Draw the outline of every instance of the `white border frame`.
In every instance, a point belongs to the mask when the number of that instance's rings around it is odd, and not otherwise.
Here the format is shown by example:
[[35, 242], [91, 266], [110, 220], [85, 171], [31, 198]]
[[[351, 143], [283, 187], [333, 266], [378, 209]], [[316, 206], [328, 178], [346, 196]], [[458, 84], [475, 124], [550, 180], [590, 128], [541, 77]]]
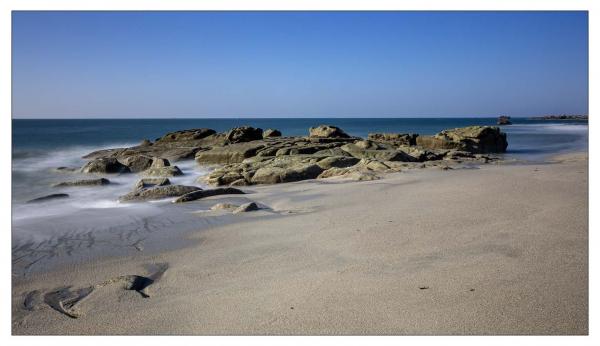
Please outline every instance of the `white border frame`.
[[[598, 94], [595, 82], [599, 81], [599, 71], [593, 63], [599, 61], [598, 46], [598, 32], [600, 16], [597, 9], [600, 1], [586, 0], [454, 0], [393, 1], [389, 0], [330, 0], [279, 0], [227, 0], [213, 1], [171, 0], [167, 1], [151, 0], [103, 0], [2, 0], [0, 4], [0, 31], [1, 49], [0, 86], [1, 128], [3, 132], [0, 137], [3, 162], [10, 162], [11, 155], [11, 11], [16, 10], [157, 10], [368, 10], [550, 10], [578, 10], [589, 11], [589, 98], [590, 130], [589, 137], [590, 177], [595, 177], [599, 172], [595, 154], [599, 144], [594, 111], [597, 107]], [[589, 293], [589, 326], [590, 337], [564, 337], [335, 337], [204, 337], [197, 339], [166, 337], [140, 337], [144, 340], [133, 340], [129, 337], [111, 337], [109, 341], [101, 337], [67, 337], [47, 337], [43, 338], [22, 336], [11, 337], [11, 260], [9, 246], [11, 242], [11, 176], [10, 165], [5, 164], [1, 172], [2, 189], [1, 200], [2, 243], [0, 263], [1, 298], [0, 303], [1, 320], [0, 325], [4, 345], [39, 344], [62, 346], [67, 342], [104, 345], [108, 341], [112, 343], [139, 343], [150, 344], [202, 342], [213, 344], [243, 344], [256, 345], [289, 343], [294, 344], [314, 343], [319, 344], [341, 343], [352, 345], [362, 345], [366, 343], [374, 343], [390, 345], [399, 343], [476, 345], [535, 344], [553, 345], [574, 344], [591, 344], [600, 345], [600, 329], [597, 322], [599, 308], [598, 257], [593, 250], [599, 249], [599, 215], [597, 205], [599, 188], [594, 180], [589, 181], [589, 222]]]

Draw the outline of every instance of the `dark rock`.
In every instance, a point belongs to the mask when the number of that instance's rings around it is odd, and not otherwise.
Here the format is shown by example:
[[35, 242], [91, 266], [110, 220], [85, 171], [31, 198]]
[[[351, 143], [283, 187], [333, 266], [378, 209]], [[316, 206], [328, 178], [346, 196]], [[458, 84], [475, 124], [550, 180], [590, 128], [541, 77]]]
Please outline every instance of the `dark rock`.
[[25, 203], [39, 203], [57, 199], [68, 198], [69, 196], [68, 194], [60, 193], [56, 194], [52, 194], [37, 198], [28, 201]]
[[151, 146], [152, 144], [152, 142], [150, 140], [146, 139], [144, 139], [140, 144], [139, 146], [143, 146], [141, 147], [147, 146]]
[[268, 129], [263, 132], [263, 138], [278, 137], [279, 137], [282, 135], [280, 131], [275, 129]]
[[106, 173], [110, 174], [115, 173], [129, 173], [130, 171], [129, 167], [126, 166], [121, 163], [115, 158], [98, 158], [100, 159], [95, 159], [89, 162], [82, 167], [81, 172], [86, 173]]
[[499, 118], [498, 116], [497, 124], [500, 125], [510, 125], [513, 123], [509, 120], [512, 119], [508, 116], [500, 116]]
[[196, 200], [204, 198], [218, 195], [233, 194], [244, 194], [244, 192], [235, 188], [229, 187], [227, 188], [219, 188], [208, 190], [197, 190], [183, 195], [173, 201], [175, 203], [182, 203]]
[[80, 170], [80, 168], [70, 167], [66, 167], [62, 166], [53, 169], [54, 172], [63, 173], [69, 173], [76, 172]]
[[64, 182], [58, 183], [53, 185], [53, 187], [66, 187], [87, 186], [97, 186], [110, 184], [110, 180], [103, 178], [100, 178], [96, 179], [86, 179]]
[[233, 211], [234, 214], [245, 212], [255, 211], [260, 209], [256, 203], [254, 202], [248, 202], [250, 203], [246, 203], [240, 206]]
[[239, 127], [231, 129], [227, 134], [226, 137], [228, 143], [235, 143], [246, 142], [263, 139], [263, 131], [259, 128], [255, 128], [247, 126], [242, 126], [244, 127]]

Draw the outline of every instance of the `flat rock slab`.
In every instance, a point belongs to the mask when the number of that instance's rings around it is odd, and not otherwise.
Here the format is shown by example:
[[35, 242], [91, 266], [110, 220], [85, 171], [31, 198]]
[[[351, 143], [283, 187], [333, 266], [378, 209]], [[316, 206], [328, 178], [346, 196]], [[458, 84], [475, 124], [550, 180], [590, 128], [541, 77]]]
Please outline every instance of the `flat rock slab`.
[[26, 202], [27, 203], [39, 203], [48, 201], [58, 199], [68, 198], [70, 196], [67, 194], [63, 193], [60, 193], [56, 194], [52, 194], [33, 199]]
[[173, 201], [175, 203], [181, 203], [188, 202], [204, 198], [218, 195], [233, 194], [245, 194], [244, 192], [235, 188], [230, 187], [226, 188], [217, 188], [209, 190], [199, 190], [191, 192], [181, 196]]
[[68, 187], [89, 186], [98, 186], [111, 184], [109, 180], [105, 178], [99, 178], [97, 179], [86, 179], [71, 181], [64, 182], [58, 183], [53, 185], [53, 187]]
[[186, 194], [192, 192], [201, 190], [200, 188], [195, 186], [175, 185], [167, 185], [163, 186], [156, 186], [151, 188], [133, 191], [127, 194], [120, 197], [119, 200], [122, 202], [133, 202], [140, 201], [155, 200], [167, 198], [172, 197], [178, 197]]

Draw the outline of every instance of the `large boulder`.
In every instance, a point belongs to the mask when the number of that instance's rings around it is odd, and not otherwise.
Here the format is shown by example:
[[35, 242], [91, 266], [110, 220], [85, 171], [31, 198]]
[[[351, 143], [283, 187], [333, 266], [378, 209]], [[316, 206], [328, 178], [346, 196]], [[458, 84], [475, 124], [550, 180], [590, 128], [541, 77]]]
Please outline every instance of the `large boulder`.
[[233, 194], [244, 194], [244, 192], [235, 188], [229, 187], [227, 188], [218, 188], [207, 190], [199, 190], [188, 193], [183, 195], [179, 197], [172, 202], [176, 203], [182, 203], [196, 200], [204, 198], [218, 195]]
[[324, 170], [316, 164], [299, 164], [301, 165], [292, 166], [288, 168], [273, 166], [262, 167], [257, 170], [252, 177], [251, 181], [255, 184], [270, 184], [291, 182], [309, 179], [314, 179]]
[[123, 173], [127, 173], [131, 172], [129, 168], [121, 163], [115, 158], [99, 158], [91, 161], [87, 163], [82, 167], [81, 172], [84, 173], [97, 173], [106, 174]]
[[416, 139], [417, 145], [430, 149], [453, 149], [465, 151], [472, 153], [498, 153], [505, 152], [508, 144], [506, 138], [506, 134], [500, 131], [499, 127], [485, 126], [472, 126], [468, 127], [445, 130], [433, 136], [418, 136]]
[[162, 186], [155, 186], [147, 189], [135, 190], [127, 194], [120, 197], [119, 200], [122, 202], [129, 202], [142, 201], [162, 199], [173, 197], [178, 197], [191, 192], [201, 190], [200, 188], [195, 186], [175, 185], [166, 185]]
[[335, 126], [327, 125], [322, 125], [315, 127], [311, 127], [309, 130], [309, 137], [322, 138], [349, 138], [351, 137], [341, 129]]
[[226, 139], [228, 143], [235, 143], [246, 142], [263, 139], [263, 129], [246, 126], [242, 126], [244, 127], [239, 127], [231, 129], [226, 135]]
[[274, 129], [268, 129], [264, 131], [263, 132], [263, 138], [270, 138], [275, 137], [279, 137], [283, 134], [278, 130]]
[[110, 180], [103, 178], [100, 178], [96, 179], [84, 179], [64, 182], [58, 183], [53, 185], [53, 187], [69, 187], [90, 186], [97, 186], [110, 184]]
[[144, 155], [133, 155], [122, 158], [118, 158], [118, 161], [129, 168], [131, 172], [137, 173], [143, 171], [147, 169], [152, 165], [153, 161], [152, 157]]
[[140, 173], [144, 176], [161, 177], [168, 177], [179, 176], [183, 175], [183, 172], [176, 166], [166, 166], [162, 167], [152, 167]]
[[210, 150], [198, 151], [195, 157], [196, 161], [200, 164], [222, 164], [242, 162], [246, 158], [255, 156], [258, 150], [266, 147], [266, 143], [262, 142], [238, 143], [224, 146], [214, 147]]

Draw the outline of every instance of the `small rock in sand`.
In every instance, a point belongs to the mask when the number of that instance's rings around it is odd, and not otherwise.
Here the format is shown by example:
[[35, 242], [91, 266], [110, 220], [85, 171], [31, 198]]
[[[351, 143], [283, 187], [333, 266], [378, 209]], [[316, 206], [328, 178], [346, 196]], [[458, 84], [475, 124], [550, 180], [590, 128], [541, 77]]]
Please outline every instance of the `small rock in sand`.
[[214, 205], [210, 208], [210, 209], [214, 211], [219, 210], [224, 210], [235, 209], [239, 207], [240, 206], [228, 203], [219, 203]]
[[233, 211], [234, 214], [238, 213], [245, 212], [255, 211], [260, 209], [256, 203], [254, 202], [250, 202], [240, 206]]

